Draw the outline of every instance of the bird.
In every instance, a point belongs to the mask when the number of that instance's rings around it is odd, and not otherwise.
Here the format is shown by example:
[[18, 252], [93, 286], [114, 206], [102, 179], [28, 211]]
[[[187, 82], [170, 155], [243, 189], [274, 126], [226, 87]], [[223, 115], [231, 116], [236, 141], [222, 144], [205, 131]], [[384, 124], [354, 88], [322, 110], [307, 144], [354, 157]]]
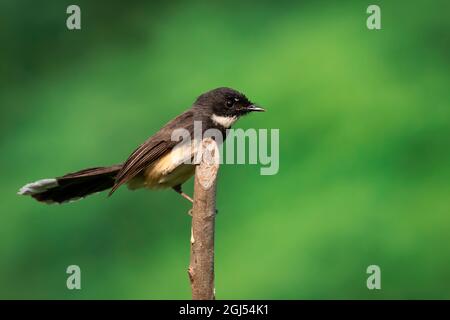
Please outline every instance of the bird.
[[[54, 178], [39, 180], [25, 185], [18, 191], [19, 195], [30, 196], [40, 202], [51, 204], [55, 203], [62, 204], [84, 198], [92, 194], [108, 190], [110, 197], [121, 185], [127, 185], [130, 190], [134, 190], [142, 188], [153, 189], [160, 189], [171, 188], [183, 197], [192, 203], [192, 198], [182, 191], [182, 185], [194, 175], [195, 169], [195, 164], [184, 161], [182, 153], [176, 147], [179, 141], [172, 140], [172, 133], [178, 129], [185, 129], [194, 139], [194, 122], [199, 121], [202, 125], [202, 134], [209, 129], [217, 129], [226, 139], [226, 132], [239, 118], [252, 112], [262, 112], [266, 110], [251, 102], [243, 93], [228, 87], [221, 87], [206, 92], [198, 96], [190, 108], [170, 121], [138, 147], [131, 154], [123, 163], [109, 166], [89, 168]], [[194, 148], [189, 148], [188, 157], [193, 157]]]

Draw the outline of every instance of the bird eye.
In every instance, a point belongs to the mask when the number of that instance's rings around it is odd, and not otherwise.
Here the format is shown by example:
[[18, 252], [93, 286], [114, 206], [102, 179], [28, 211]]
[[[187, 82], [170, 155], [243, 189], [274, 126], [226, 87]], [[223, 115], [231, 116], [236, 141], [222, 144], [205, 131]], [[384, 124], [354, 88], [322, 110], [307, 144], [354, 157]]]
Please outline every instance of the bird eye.
[[227, 100], [226, 103], [227, 108], [228, 107], [232, 107], [234, 103], [234, 101], [232, 100]]

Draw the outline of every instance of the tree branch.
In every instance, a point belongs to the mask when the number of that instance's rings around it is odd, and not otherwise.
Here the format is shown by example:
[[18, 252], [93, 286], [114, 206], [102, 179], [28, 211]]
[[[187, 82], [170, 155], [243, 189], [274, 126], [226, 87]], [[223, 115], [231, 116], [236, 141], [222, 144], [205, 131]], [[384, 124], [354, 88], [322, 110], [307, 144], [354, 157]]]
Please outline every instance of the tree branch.
[[188, 270], [192, 293], [192, 299], [197, 300], [211, 300], [215, 299], [214, 279], [214, 233], [216, 209], [216, 180], [219, 167], [219, 151], [216, 142], [210, 138], [202, 140], [201, 149], [201, 153], [202, 157], [199, 165], [196, 166], [194, 188], [194, 200], [192, 212], [191, 253], [189, 270]]

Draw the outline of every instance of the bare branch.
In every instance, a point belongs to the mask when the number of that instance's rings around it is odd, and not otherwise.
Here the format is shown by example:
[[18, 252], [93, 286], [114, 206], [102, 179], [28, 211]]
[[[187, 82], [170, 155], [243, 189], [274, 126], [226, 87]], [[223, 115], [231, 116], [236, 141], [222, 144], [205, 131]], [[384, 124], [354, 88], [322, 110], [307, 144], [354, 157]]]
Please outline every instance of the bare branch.
[[208, 138], [202, 141], [202, 159], [200, 163], [196, 168], [194, 187], [194, 200], [192, 212], [191, 253], [190, 264], [188, 272], [192, 290], [192, 298], [195, 300], [211, 300], [215, 299], [214, 279], [214, 233], [216, 209], [216, 182], [219, 165], [219, 151], [216, 142], [210, 138]]

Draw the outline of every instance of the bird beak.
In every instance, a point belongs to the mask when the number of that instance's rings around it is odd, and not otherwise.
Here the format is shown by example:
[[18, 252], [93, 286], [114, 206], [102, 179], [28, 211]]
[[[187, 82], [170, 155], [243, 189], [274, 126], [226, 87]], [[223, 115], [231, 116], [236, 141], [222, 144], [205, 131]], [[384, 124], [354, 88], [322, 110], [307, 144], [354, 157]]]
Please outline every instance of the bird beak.
[[250, 105], [246, 107], [246, 111], [253, 112], [253, 111], [258, 112], [265, 112], [266, 110], [253, 104]]

